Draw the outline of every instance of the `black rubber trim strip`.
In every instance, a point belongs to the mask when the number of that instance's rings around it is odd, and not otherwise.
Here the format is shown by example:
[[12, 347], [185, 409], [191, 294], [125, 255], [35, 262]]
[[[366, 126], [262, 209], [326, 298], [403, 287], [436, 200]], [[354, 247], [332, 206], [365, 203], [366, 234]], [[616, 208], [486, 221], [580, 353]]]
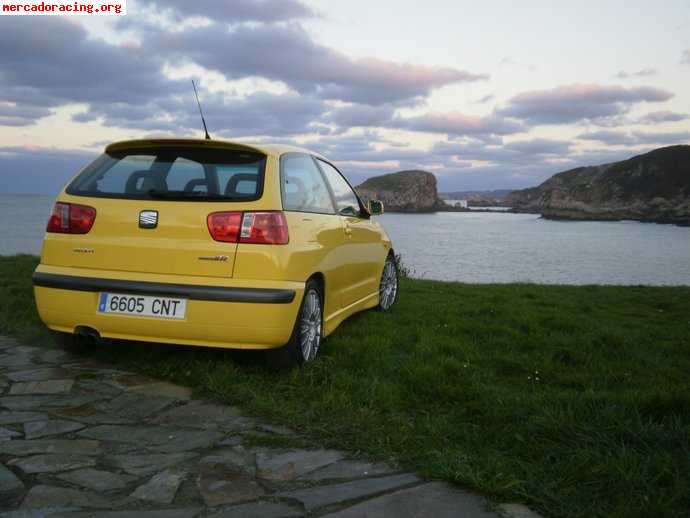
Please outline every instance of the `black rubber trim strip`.
[[128, 294], [156, 295], [183, 298], [194, 300], [233, 302], [285, 304], [291, 303], [295, 297], [295, 291], [287, 289], [239, 288], [176, 284], [82, 277], [45, 273], [35, 271], [32, 277], [34, 286], [90, 292], [110, 291]]

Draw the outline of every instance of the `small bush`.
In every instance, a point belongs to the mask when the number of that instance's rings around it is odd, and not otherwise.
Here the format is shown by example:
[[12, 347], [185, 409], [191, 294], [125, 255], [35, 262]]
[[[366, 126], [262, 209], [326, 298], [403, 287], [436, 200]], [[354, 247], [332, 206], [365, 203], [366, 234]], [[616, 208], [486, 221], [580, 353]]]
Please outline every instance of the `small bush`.
[[401, 254], [397, 253], [398, 254], [394, 254], [399, 276], [400, 278], [405, 279], [412, 277], [414, 273], [413, 269], [405, 265], [402, 259]]

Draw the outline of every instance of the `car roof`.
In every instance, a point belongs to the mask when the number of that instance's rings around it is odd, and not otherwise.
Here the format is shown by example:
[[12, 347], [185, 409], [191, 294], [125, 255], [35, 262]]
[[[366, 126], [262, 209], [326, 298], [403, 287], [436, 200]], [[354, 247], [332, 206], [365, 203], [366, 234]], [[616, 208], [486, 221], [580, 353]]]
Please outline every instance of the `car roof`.
[[300, 147], [282, 144], [262, 143], [251, 143], [217, 139], [164, 138], [150, 138], [148, 139], [140, 139], [120, 141], [112, 143], [105, 148], [106, 152], [142, 147], [163, 146], [188, 146], [212, 148], [219, 148], [259, 152], [265, 155], [277, 157], [284, 154], [293, 152], [306, 153], [327, 160], [321, 154]]

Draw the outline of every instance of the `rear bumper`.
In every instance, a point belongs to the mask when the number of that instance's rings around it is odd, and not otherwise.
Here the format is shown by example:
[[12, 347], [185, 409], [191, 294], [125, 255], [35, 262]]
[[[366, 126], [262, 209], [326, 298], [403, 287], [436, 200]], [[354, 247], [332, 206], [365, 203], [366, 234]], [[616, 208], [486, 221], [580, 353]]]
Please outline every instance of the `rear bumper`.
[[295, 299], [295, 291], [290, 289], [230, 287], [164, 283], [141, 281], [97, 278], [48, 273], [36, 271], [32, 277], [33, 285], [42, 287], [89, 292], [98, 292], [105, 291], [135, 294], [157, 295], [184, 298], [191, 300], [199, 300], [227, 302], [288, 304]]
[[[143, 274], [40, 265], [33, 276], [34, 290], [37, 308], [43, 322], [51, 329], [71, 333], [79, 326], [87, 326], [98, 331], [102, 337], [153, 342], [231, 348], [261, 349], [278, 347], [286, 343], [291, 335], [304, 288], [304, 283], [285, 281], [256, 281], [221, 278]], [[188, 299], [185, 320], [176, 320], [102, 313], [97, 312], [100, 291], [167, 296]]]

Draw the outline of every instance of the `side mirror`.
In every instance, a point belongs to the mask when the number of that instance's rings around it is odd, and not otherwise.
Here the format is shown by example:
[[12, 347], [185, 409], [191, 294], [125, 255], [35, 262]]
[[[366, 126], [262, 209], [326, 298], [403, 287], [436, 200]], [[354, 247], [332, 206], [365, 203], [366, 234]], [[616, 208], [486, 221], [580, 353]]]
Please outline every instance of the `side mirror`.
[[370, 215], [376, 216], [384, 214], [384, 209], [383, 202], [378, 200], [369, 200], [367, 205], [367, 209]]

